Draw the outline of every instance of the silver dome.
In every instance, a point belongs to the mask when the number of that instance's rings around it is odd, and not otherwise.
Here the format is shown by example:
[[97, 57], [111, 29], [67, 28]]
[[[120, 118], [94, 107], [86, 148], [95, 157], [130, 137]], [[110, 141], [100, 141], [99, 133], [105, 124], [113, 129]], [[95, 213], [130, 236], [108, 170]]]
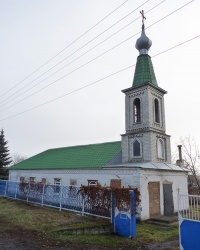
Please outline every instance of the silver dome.
[[140, 38], [137, 39], [136, 44], [135, 46], [138, 51], [139, 49], [140, 54], [148, 54], [148, 50], [149, 50], [152, 44], [152, 41], [146, 36], [145, 31], [144, 24], [142, 27], [142, 32]]

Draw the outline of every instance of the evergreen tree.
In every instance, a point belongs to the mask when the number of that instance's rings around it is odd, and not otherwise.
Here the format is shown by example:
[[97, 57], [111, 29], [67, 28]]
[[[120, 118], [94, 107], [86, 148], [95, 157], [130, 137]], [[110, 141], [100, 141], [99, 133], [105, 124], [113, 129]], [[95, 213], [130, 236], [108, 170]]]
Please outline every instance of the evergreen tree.
[[9, 155], [9, 150], [7, 145], [8, 143], [9, 142], [5, 140], [4, 132], [3, 128], [0, 133], [0, 169], [2, 169], [10, 164], [12, 161], [11, 157]]

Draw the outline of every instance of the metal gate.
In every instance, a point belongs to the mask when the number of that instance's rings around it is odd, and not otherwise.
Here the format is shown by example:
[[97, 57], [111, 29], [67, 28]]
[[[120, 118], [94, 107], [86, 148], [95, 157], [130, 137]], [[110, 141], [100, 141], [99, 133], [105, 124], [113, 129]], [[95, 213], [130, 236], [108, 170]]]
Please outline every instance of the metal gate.
[[116, 200], [114, 195], [113, 193], [112, 200], [112, 223], [114, 228], [114, 232], [122, 236], [132, 238], [130, 237], [136, 238], [136, 218], [135, 195], [134, 191], [130, 191], [130, 198], [131, 196], [130, 204], [125, 204], [125, 206], [120, 207], [122, 208], [117, 207]]
[[184, 195], [178, 194], [178, 205], [179, 231], [179, 235], [180, 249], [183, 250], [199, 250], [200, 248], [200, 196], [192, 195]]

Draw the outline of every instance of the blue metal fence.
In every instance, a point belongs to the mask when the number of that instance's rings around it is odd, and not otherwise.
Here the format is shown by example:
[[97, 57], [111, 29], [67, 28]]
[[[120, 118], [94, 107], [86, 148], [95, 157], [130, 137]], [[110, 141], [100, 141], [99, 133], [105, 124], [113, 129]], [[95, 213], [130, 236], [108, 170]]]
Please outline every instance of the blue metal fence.
[[79, 187], [71, 186], [50, 185], [39, 183], [24, 183], [4, 181], [0, 180], [0, 196], [23, 200], [34, 203], [39, 204], [43, 206], [48, 206], [57, 208], [61, 210], [69, 210], [77, 212], [82, 213], [82, 215], [86, 214], [90, 214], [96, 216], [110, 219], [111, 215], [109, 207], [103, 206], [95, 203], [90, 201], [88, 197], [83, 197], [79, 191]]
[[199, 250], [200, 248], [200, 236], [199, 238], [200, 232], [200, 196], [192, 195], [183, 195], [179, 194], [178, 197], [178, 206], [179, 210], [178, 214], [179, 220], [179, 231], [180, 249], [183, 250]]
[[[57, 208], [61, 210], [68, 210], [81, 213], [82, 215], [87, 214], [105, 218], [111, 219], [113, 226], [115, 232], [122, 236], [127, 237], [132, 237], [136, 238], [136, 220], [134, 191], [130, 191], [131, 200], [130, 198], [130, 204], [129, 204], [118, 201], [118, 205], [117, 207], [115, 196], [116, 195], [112, 194], [110, 188], [103, 191], [100, 189], [93, 195], [82, 195], [80, 191], [80, 187], [70, 186], [50, 185], [39, 183], [29, 183], [4, 181], [0, 180], [0, 196], [27, 201], [28, 202], [39, 204], [42, 206], [48, 206]], [[112, 210], [112, 216], [110, 215]]]

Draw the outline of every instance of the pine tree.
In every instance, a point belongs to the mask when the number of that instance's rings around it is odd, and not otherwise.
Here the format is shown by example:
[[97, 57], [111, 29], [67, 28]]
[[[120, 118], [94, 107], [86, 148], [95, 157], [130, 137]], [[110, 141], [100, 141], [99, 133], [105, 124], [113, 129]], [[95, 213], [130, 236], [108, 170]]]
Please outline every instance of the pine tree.
[[0, 169], [2, 169], [10, 164], [12, 161], [11, 157], [9, 155], [9, 150], [7, 145], [8, 143], [9, 142], [5, 140], [4, 132], [3, 128], [0, 133]]

